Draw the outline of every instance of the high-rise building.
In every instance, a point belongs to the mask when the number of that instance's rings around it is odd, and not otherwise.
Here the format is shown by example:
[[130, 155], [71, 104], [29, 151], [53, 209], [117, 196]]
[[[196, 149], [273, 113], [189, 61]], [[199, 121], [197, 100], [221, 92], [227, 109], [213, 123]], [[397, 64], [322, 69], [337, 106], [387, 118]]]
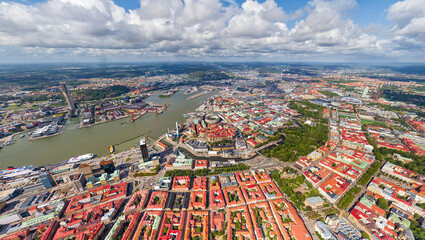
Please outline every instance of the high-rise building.
[[86, 164], [87, 163], [82, 163], [78, 168], [78, 172], [81, 173], [85, 176], [86, 180], [92, 176], [93, 176], [93, 171], [90, 165]]
[[72, 177], [72, 182], [77, 191], [81, 192], [84, 191], [84, 186], [86, 185], [86, 181], [85, 177], [83, 173], [78, 173]]
[[46, 189], [49, 189], [53, 187], [57, 186], [57, 183], [50, 172], [42, 172], [44, 173], [40, 173], [39, 177], [42, 183]]
[[149, 160], [149, 156], [145, 138], [142, 138], [140, 141], [140, 148], [143, 160], [145, 162]]
[[369, 87], [366, 87], [363, 92], [362, 94], [362, 98], [364, 99], [368, 97], [368, 95]]
[[61, 84], [60, 82], [60, 85], [66, 100], [68, 105], [70, 109], [74, 110], [75, 109], [75, 105], [72, 99], [68, 89], [66, 83], [62, 82]]
[[112, 160], [105, 160], [100, 162], [101, 169], [103, 169], [105, 173], [111, 174], [112, 173], [115, 171], [115, 167], [114, 164]]
[[380, 91], [376, 92], [372, 97], [373, 100], [378, 100], [383, 92], [381, 89]]

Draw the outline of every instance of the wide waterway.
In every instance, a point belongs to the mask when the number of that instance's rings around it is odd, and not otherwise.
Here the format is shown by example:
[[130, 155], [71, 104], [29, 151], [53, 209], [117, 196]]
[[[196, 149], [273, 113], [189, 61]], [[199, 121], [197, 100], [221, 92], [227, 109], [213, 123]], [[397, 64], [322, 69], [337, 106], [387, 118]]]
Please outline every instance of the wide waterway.
[[[88, 153], [93, 153], [100, 156], [108, 153], [107, 146], [119, 144], [115, 147], [117, 151], [123, 151], [137, 144], [141, 135], [146, 134], [154, 138], [157, 138], [165, 133], [168, 128], [175, 128], [175, 121], [181, 123], [185, 121], [183, 114], [188, 112], [192, 112], [199, 106], [199, 102], [217, 93], [216, 91], [204, 95], [190, 100], [185, 99], [190, 95], [184, 95], [182, 90], [170, 97], [166, 99], [168, 107], [163, 113], [156, 116], [154, 113], [147, 113], [132, 123], [128, 123], [129, 118], [126, 118], [79, 129], [73, 129], [69, 126], [79, 120], [77, 119], [72, 119], [68, 121], [63, 133], [59, 135], [31, 141], [28, 140], [28, 136], [21, 139], [19, 135], [15, 136], [16, 142], [15, 144], [7, 146], [0, 150], [0, 170], [11, 166], [15, 166], [34, 165], [39, 166], [51, 164], [63, 161], [72, 157]], [[164, 103], [164, 99], [158, 97], [159, 93], [147, 98], [147, 102]]]

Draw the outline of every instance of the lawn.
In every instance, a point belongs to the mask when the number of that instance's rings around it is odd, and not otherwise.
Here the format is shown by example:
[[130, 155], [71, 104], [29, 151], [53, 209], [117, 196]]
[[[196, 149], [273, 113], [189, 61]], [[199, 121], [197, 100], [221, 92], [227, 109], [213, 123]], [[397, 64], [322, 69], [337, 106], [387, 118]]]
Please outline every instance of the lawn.
[[341, 118], [344, 118], [355, 119], [355, 117], [341, 114], [339, 114], [340, 119]]
[[382, 127], [387, 127], [386, 123], [382, 121], [369, 120], [365, 119], [361, 119], [361, 123], [364, 125], [370, 125]]
[[333, 92], [327, 91], [318, 91], [321, 93], [330, 97], [339, 97], [339, 95]]

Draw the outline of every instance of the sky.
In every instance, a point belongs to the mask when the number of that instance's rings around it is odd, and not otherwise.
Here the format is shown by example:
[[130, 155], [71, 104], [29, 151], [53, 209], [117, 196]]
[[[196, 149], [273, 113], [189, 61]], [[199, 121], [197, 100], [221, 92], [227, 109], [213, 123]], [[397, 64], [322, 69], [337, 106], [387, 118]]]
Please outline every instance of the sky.
[[0, 0], [0, 63], [77, 62], [140, 62], [163, 61], [267, 61], [290, 62], [406, 62], [425, 63], [425, 0], [210, 0]]

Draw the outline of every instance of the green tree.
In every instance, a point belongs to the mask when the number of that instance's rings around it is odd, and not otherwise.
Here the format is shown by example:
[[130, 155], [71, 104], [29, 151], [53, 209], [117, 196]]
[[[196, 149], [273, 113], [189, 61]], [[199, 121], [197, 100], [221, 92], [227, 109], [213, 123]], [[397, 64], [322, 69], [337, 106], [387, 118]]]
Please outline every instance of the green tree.
[[370, 237], [366, 232], [362, 231], [361, 234], [362, 238], [366, 239], [370, 239]]
[[387, 210], [388, 208], [388, 204], [387, 200], [383, 198], [379, 198], [377, 201], [377, 206], [381, 208], [382, 209]]

